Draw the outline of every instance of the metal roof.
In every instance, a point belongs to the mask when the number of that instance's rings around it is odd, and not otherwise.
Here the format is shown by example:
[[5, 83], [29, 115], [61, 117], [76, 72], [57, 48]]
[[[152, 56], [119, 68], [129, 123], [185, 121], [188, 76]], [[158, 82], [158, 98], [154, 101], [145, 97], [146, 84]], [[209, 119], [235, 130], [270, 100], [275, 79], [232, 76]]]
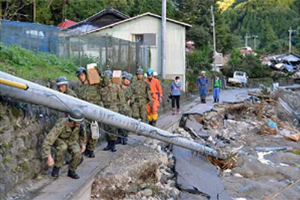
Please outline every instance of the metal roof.
[[[120, 24], [128, 22], [145, 16], [149, 16], [161, 19], [161, 16], [148, 12], [137, 16], [120, 21], [109, 25], [92, 30], [87, 32], [88, 33], [90, 33], [100, 31], [107, 28], [111, 28]], [[167, 18], [167, 21], [177, 24], [187, 27], [193, 27], [189, 24], [185, 23], [171, 19]]]

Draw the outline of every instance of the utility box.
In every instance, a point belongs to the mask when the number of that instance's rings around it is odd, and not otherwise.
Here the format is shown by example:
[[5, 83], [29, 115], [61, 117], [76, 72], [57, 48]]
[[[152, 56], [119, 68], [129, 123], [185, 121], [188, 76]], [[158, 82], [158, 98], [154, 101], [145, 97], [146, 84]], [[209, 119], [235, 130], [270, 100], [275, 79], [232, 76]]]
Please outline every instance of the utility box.
[[100, 79], [99, 74], [97, 68], [96, 70], [97, 64], [95, 63], [91, 63], [87, 65], [87, 71], [88, 75], [89, 83], [93, 85], [94, 84], [98, 84], [100, 83]]
[[112, 82], [117, 83], [115, 84], [121, 85], [122, 81], [122, 71], [120, 70], [115, 70], [114, 69], [113, 74]]

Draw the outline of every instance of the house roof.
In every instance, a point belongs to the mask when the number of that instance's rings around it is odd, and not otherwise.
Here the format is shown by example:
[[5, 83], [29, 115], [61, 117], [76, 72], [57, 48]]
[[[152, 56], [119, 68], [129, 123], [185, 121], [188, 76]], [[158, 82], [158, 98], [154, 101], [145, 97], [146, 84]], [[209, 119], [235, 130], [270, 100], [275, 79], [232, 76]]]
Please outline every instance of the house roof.
[[109, 8], [102, 10], [99, 12], [93, 15], [82, 21], [81, 21], [74, 25], [69, 27], [69, 29], [77, 27], [77, 26], [89, 24], [89, 22], [93, 21], [95, 19], [99, 18], [104, 15], [107, 14], [112, 14], [118, 17], [123, 20], [126, 19], [130, 18], [130, 17], [121, 12], [117, 10], [112, 8], [113, 7], [109, 7]]
[[65, 21], [58, 24], [57, 27], [64, 29], [76, 24], [78, 23], [71, 20], [65, 19]]
[[[111, 28], [120, 24], [121, 24], [137, 19], [145, 16], [149, 16], [161, 19], [161, 16], [148, 12], [140, 15], [138, 15], [136, 16], [131, 18], [125, 19], [121, 21], [105, 26], [92, 30], [86, 32], [86, 33], [90, 33], [100, 31], [107, 28]], [[167, 18], [166, 20], [173, 23], [181, 25], [187, 27], [193, 27], [189, 24], [185, 23], [171, 19]]]
[[267, 60], [280, 59], [292, 62], [299, 62], [300, 60], [300, 56], [294, 53], [290, 53], [286, 54], [281, 54], [268, 56], [262, 59]]

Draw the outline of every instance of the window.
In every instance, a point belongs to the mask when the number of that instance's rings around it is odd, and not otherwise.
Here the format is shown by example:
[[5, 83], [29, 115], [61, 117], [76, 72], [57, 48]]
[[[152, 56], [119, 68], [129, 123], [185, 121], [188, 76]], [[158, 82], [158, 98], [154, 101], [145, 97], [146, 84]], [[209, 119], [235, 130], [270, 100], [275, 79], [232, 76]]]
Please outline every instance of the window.
[[145, 45], [154, 46], [156, 46], [156, 34], [137, 34], [135, 35], [134, 36], [134, 41], [137, 42], [141, 43]]

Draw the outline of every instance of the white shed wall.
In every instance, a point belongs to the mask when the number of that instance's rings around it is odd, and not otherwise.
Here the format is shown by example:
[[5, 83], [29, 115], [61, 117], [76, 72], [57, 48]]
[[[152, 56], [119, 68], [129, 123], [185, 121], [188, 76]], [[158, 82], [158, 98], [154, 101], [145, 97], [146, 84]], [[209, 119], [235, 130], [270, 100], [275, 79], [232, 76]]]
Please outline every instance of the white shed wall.
[[[91, 34], [97, 34], [103, 36], [107, 34], [114, 37], [126, 40], [133, 41], [135, 34], [141, 34], [152, 33], [156, 34], [156, 46], [151, 47], [151, 68], [161, 74], [161, 20], [155, 17], [149, 16], [145, 16], [108, 28], [99, 31]], [[174, 79], [176, 75], [181, 77], [183, 85], [182, 89], [185, 90], [185, 28], [184, 26], [170, 22], [167, 22], [167, 62], [166, 79]]]

